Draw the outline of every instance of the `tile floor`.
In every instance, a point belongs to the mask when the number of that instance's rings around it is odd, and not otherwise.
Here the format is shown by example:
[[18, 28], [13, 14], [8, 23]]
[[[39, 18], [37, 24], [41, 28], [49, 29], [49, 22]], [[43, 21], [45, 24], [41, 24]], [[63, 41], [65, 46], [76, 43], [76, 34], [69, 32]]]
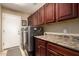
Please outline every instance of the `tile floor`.
[[[5, 50], [1, 52], [0, 51], [0, 56], [7, 56], [8, 49], [6, 50]], [[28, 56], [27, 51], [25, 55], [25, 53], [21, 47], [19, 47], [19, 49], [21, 53], [22, 56]], [[8, 54], [8, 56], [9, 56], [9, 55]], [[18, 56], [19, 56], [19, 55], [18, 54]]]

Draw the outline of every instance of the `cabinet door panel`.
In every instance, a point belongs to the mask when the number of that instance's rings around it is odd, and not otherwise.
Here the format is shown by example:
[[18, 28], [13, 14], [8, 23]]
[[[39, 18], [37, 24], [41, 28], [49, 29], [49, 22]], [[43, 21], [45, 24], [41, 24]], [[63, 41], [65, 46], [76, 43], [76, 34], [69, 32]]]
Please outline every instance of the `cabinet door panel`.
[[40, 45], [39, 48], [40, 46], [40, 56], [45, 56], [46, 54], [46, 50], [45, 46]]
[[38, 12], [34, 13], [33, 18], [33, 26], [37, 26], [38, 24], [38, 13], [36, 13]]
[[45, 7], [45, 21], [46, 23], [50, 22], [54, 22], [55, 20], [55, 4], [53, 3], [48, 3], [50, 4], [46, 4]]
[[32, 19], [31, 15], [28, 19], [28, 25], [31, 26], [32, 24]]
[[47, 41], [43, 42], [45, 41], [39, 39], [35, 39], [35, 55], [38, 56], [45, 56], [46, 54], [46, 47], [45, 42]]
[[79, 2], [78, 4], [78, 18], [79, 16]]
[[78, 56], [79, 54], [79, 52], [76, 52], [72, 50], [59, 46], [51, 43], [48, 43], [47, 46], [48, 49], [55, 51], [60, 54], [66, 56]]
[[63, 20], [71, 18], [77, 17], [77, 4], [71, 3], [57, 3], [56, 6], [56, 17], [57, 21]]
[[46, 54], [46, 48], [44, 46], [40, 45], [39, 44], [36, 48], [36, 56], [45, 56]]
[[36, 49], [36, 56], [40, 56], [40, 47], [37, 46]]
[[45, 46], [46, 43], [47, 42], [41, 39], [38, 39], [38, 44], [44, 46]]
[[47, 56], [61, 56], [61, 55], [54, 51], [49, 49], [47, 49]]
[[32, 15], [32, 26], [36, 25], [35, 24], [35, 15]]
[[39, 25], [44, 24], [44, 6], [40, 8], [39, 11], [39, 18], [38, 23]]
[[32, 15], [31, 17], [31, 21], [33, 21], [31, 23], [33, 27], [34, 24], [34, 15]]

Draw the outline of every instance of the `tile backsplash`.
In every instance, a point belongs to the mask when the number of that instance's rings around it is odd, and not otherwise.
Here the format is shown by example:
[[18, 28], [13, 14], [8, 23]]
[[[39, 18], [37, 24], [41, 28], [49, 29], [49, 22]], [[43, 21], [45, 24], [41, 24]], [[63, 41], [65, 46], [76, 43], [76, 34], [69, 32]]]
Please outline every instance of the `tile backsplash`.
[[75, 18], [77, 19], [72, 19], [65, 21], [58, 22], [54, 23], [50, 23], [45, 25], [43, 25], [44, 29], [45, 32], [49, 32], [60, 33], [68, 33], [79, 34], [79, 18]]

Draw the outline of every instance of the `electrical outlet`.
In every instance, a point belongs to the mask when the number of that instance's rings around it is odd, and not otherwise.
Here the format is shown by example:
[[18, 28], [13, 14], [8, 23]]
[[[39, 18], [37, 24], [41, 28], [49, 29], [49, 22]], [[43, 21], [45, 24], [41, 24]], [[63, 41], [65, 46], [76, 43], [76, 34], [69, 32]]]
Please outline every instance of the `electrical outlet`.
[[65, 29], [62, 31], [66, 34], [67, 33], [67, 29]]

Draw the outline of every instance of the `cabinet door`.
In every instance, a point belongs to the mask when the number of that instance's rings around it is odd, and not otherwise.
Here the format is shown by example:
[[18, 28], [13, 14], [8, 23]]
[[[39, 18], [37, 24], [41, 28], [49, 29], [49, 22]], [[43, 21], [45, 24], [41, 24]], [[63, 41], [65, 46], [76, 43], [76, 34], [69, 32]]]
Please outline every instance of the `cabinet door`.
[[45, 42], [47, 42], [40, 39], [37, 39], [36, 37], [35, 42], [35, 55], [38, 56], [45, 56], [46, 54], [46, 49]]
[[77, 4], [73, 3], [57, 3], [56, 6], [56, 17], [57, 21], [59, 21], [71, 18], [77, 17]]
[[79, 16], [79, 2], [78, 4], [78, 18]]
[[32, 16], [28, 17], [28, 25], [31, 26], [32, 24], [32, 17], [30, 17]]
[[45, 7], [45, 22], [47, 23], [56, 21], [55, 20], [55, 4], [53, 3], [48, 3], [50, 4], [46, 4]]
[[52, 50], [48, 49], [47, 50], [47, 56], [59, 56], [61, 55], [56, 52]]
[[37, 38], [35, 38], [35, 54], [36, 56], [40, 56], [40, 48], [38, 43], [39, 43]]
[[36, 49], [35, 53], [36, 51], [35, 55], [37, 56], [40, 56], [40, 47], [38, 46], [37, 45]]
[[32, 17], [33, 26], [37, 26], [38, 24], [38, 13], [37, 12], [33, 14]]
[[49, 49], [56, 52], [61, 56], [79, 56], [79, 52], [72, 50], [68, 48], [66, 48], [62, 46], [57, 45], [49, 42], [47, 45], [47, 49]]
[[30, 23], [33, 27], [34, 23], [34, 15], [31, 15], [30, 20], [31, 21]]
[[44, 24], [44, 6], [40, 8], [39, 11], [39, 16], [38, 19], [39, 17], [38, 22], [39, 25]]
[[39, 48], [40, 52], [40, 56], [45, 56], [46, 54], [46, 50], [45, 46], [40, 45]]
[[46, 54], [46, 48], [44, 46], [40, 45], [39, 44], [36, 48], [36, 56], [45, 56]]

